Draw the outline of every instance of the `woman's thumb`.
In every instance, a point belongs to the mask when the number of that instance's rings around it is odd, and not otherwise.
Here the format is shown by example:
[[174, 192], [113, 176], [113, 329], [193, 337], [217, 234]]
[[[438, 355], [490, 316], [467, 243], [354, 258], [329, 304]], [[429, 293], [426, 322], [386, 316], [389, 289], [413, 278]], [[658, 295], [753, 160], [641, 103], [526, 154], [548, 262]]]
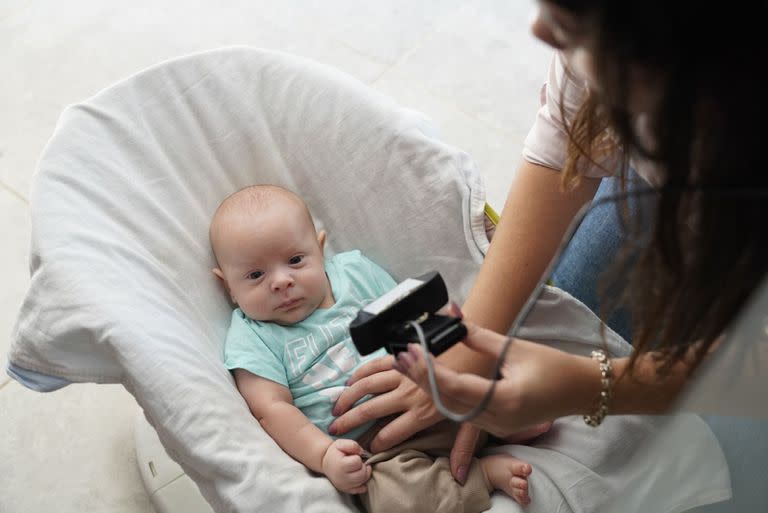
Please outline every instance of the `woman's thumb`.
[[461, 319], [466, 328], [468, 333], [464, 340], [465, 345], [477, 351], [496, 357], [500, 355], [507, 337], [503, 335], [481, 327], [465, 319], [461, 310], [457, 303], [450, 301], [440, 312]]
[[457, 432], [456, 438], [450, 454], [450, 464], [451, 472], [455, 480], [462, 485], [465, 484], [472, 458], [475, 452], [478, 439], [481, 431], [470, 423], [462, 423]]
[[501, 353], [505, 343], [509, 337], [500, 334], [488, 329], [479, 326], [471, 322], [464, 320], [463, 322], [467, 329], [467, 335], [464, 340], [465, 345], [479, 352], [498, 358]]

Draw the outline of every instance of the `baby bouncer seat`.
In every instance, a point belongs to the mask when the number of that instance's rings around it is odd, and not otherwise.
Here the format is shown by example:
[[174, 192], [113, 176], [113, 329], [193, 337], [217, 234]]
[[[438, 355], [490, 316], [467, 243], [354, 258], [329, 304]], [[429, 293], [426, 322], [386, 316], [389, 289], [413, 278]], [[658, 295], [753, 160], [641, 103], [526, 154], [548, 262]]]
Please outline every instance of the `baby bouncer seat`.
[[[136, 399], [165, 448], [215, 511], [355, 512], [354, 502], [283, 453], [253, 418], [222, 363], [222, 348], [232, 307], [210, 271], [214, 264], [207, 233], [210, 217], [224, 196], [253, 183], [276, 183], [303, 196], [321, 229], [328, 230], [327, 255], [358, 248], [399, 280], [436, 269], [444, 276], [452, 297], [459, 302], [466, 297], [489, 243], [485, 232], [483, 183], [469, 155], [441, 141], [427, 117], [402, 107], [341, 72], [295, 56], [251, 48], [231, 47], [174, 59], [137, 74], [64, 111], [40, 161], [31, 196], [32, 223], [31, 284], [20, 313], [9, 358], [9, 372], [25, 385], [44, 391], [78, 382], [121, 383]], [[699, 418], [684, 415], [664, 425], [666, 438], [682, 432], [689, 444], [670, 469], [625, 464], [661, 426], [653, 418], [609, 417], [597, 433], [577, 418], [558, 419], [552, 431], [529, 446], [501, 447], [532, 463], [532, 502], [525, 511], [596, 511], [633, 482], [661, 491], [654, 511], [676, 511], [701, 501], [702, 493], [728, 495], [727, 473], [699, 462], [723, 458], [716, 443]], [[603, 341], [599, 321], [586, 307], [558, 289], [546, 288], [523, 328], [524, 337], [583, 354], [604, 343], [614, 355], [627, 355], [630, 347], [609, 329]], [[495, 494], [492, 512], [523, 511], [509, 498]], [[689, 485], [678, 485], [682, 469]], [[669, 458], [670, 446], [655, 455]]]

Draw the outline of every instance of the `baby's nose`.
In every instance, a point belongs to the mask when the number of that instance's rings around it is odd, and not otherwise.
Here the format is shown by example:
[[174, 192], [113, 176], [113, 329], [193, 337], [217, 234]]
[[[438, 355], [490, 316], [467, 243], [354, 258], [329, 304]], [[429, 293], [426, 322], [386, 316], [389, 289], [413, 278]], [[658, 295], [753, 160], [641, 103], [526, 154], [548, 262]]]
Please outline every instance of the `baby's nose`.
[[293, 285], [294, 283], [293, 277], [288, 273], [282, 273], [276, 276], [275, 276], [272, 282], [272, 290], [280, 290], [284, 289]]

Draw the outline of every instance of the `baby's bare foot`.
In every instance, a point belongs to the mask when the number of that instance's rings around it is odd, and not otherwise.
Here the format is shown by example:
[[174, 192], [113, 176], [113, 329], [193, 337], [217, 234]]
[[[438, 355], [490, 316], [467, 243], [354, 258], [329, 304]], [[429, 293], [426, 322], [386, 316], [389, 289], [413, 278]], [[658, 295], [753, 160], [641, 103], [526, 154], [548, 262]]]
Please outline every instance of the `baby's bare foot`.
[[525, 505], [529, 504], [531, 500], [528, 491], [528, 483], [527, 479], [532, 470], [531, 465], [507, 454], [500, 454], [483, 457], [479, 460], [483, 471], [488, 481], [494, 489], [503, 491], [521, 505]]

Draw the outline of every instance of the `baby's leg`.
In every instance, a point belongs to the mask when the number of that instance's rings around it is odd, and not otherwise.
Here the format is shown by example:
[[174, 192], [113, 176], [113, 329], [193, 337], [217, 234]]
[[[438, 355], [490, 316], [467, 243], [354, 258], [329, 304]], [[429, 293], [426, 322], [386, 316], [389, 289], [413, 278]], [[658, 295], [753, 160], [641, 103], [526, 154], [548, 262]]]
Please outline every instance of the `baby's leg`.
[[427, 513], [431, 512], [448, 513], [479, 513], [491, 508], [490, 495], [493, 488], [486, 478], [477, 459], [473, 460], [464, 486], [458, 484], [451, 475], [448, 457], [436, 457], [410, 448], [401, 452], [387, 451], [375, 455], [369, 460], [374, 468], [367, 484], [367, 492], [359, 496], [366, 511], [370, 513]]
[[494, 489], [503, 491], [521, 505], [527, 505], [531, 500], [528, 491], [528, 483], [527, 479], [532, 470], [531, 465], [508, 454], [497, 454], [480, 458], [479, 462], [487, 481], [489, 482]]
[[433, 511], [443, 513], [477, 513], [490, 509], [490, 494], [494, 488], [485, 476], [478, 459], [473, 458], [464, 487], [458, 484], [451, 474], [448, 456], [458, 427], [447, 421], [426, 430], [415, 437], [392, 449], [375, 454], [366, 462], [374, 468], [367, 486], [368, 492], [359, 496], [366, 510], [372, 513], [424, 513]]
[[[490, 493], [494, 490], [502, 490], [522, 505], [530, 503], [526, 478], [531, 472], [531, 465], [505, 454], [472, 459], [465, 486], [458, 485], [451, 474], [448, 456], [454, 441], [458, 426], [446, 421], [430, 428], [408, 441], [392, 449], [373, 455], [367, 463], [373, 465], [372, 478], [367, 482], [368, 492], [360, 497], [367, 511], [375, 513], [414, 512], [439, 511], [443, 513], [477, 513], [490, 508]], [[486, 435], [482, 432], [477, 446], [485, 445]]]

